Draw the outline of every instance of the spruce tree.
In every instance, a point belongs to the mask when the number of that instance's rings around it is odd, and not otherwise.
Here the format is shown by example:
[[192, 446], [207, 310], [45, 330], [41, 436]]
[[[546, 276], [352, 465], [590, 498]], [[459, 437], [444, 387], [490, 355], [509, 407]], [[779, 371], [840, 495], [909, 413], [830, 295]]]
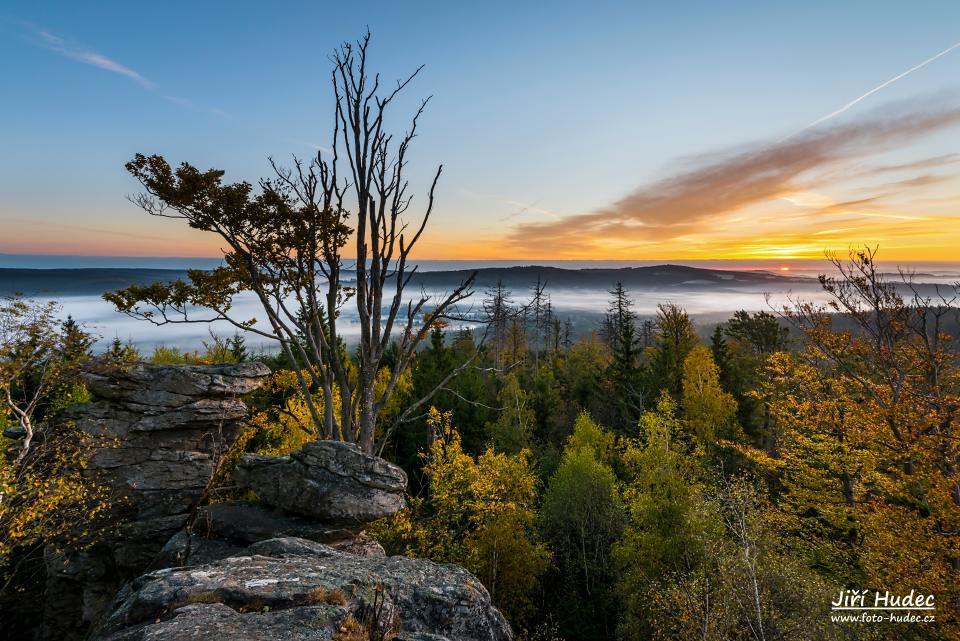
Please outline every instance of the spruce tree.
[[605, 338], [613, 356], [610, 368], [610, 375], [616, 391], [615, 399], [617, 423], [623, 431], [630, 429], [636, 422], [643, 410], [643, 396], [640, 384], [639, 367], [640, 347], [637, 334], [636, 316], [632, 309], [632, 303], [622, 283], [618, 282], [614, 289], [609, 292], [612, 297], [605, 320]]

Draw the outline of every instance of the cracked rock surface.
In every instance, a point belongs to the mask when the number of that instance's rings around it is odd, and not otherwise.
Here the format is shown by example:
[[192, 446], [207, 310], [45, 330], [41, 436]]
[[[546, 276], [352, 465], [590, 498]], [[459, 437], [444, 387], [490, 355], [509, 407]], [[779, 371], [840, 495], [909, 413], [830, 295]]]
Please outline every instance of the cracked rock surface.
[[402, 557], [386, 557], [382, 546], [361, 531], [366, 524], [403, 509], [407, 477], [399, 467], [343, 442], [315, 441], [286, 457], [243, 456], [233, 479], [255, 492], [260, 500], [200, 505], [225, 450], [234, 443], [248, 414], [241, 397], [264, 383], [270, 371], [260, 363], [223, 366], [167, 366], [140, 364], [125, 368], [89, 372], [86, 377], [93, 401], [64, 410], [57, 420], [75, 422], [81, 429], [117, 443], [96, 452], [86, 472], [95, 476], [112, 491], [111, 528], [84, 550], [45, 548], [46, 594], [42, 639], [54, 641], [180, 641], [298, 641], [335, 639], [350, 619], [391, 633], [396, 641], [507, 641], [513, 638], [510, 628], [478, 580], [461, 567]]
[[509, 627], [478, 580], [461, 567], [402, 557], [357, 556], [305, 539], [281, 538], [258, 542], [234, 556], [203, 565], [155, 571], [134, 580], [121, 591], [111, 607], [97, 639], [101, 641], [170, 641], [177, 639], [332, 639], [348, 615], [399, 635], [399, 639], [415, 640], [506, 641], [513, 638]]

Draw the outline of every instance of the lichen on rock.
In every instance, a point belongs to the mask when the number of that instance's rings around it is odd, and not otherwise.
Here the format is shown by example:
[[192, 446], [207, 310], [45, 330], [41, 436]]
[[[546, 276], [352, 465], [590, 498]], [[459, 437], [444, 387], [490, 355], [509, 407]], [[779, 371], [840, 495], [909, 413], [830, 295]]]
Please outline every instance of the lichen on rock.
[[[347, 615], [361, 621], [371, 621], [371, 612], [376, 609], [377, 624], [409, 638], [427, 638], [466, 641], [505, 641], [513, 638], [509, 626], [492, 604], [488, 593], [476, 578], [460, 567], [401, 557], [356, 556], [306, 539], [283, 538], [257, 542], [242, 553], [209, 564], [156, 571], [140, 577], [121, 590], [97, 638], [101, 641], [171, 641], [182, 638], [187, 628], [203, 632], [197, 639], [331, 639]], [[344, 606], [320, 609], [311, 594], [342, 593]]]

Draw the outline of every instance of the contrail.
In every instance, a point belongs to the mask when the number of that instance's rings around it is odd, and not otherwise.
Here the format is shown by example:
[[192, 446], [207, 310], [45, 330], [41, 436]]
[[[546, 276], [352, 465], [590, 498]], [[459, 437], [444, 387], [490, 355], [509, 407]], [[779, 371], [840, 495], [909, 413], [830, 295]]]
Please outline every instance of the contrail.
[[787, 138], [799, 133], [837, 116], [845, 112], [860, 102], [877, 92], [944, 56], [960, 46], [960, 42], [958, 42], [911, 68], [884, 82], [832, 112], [808, 124]]

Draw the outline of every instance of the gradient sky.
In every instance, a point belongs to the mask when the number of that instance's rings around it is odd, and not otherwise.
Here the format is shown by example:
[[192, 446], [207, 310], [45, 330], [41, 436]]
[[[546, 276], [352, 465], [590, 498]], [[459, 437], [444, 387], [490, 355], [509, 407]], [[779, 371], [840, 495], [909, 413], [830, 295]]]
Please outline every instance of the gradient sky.
[[176, 221], [150, 218], [124, 199], [138, 187], [122, 166], [135, 152], [160, 153], [172, 161], [225, 169], [229, 180], [255, 180], [268, 172], [266, 157], [309, 153], [329, 143], [331, 108], [327, 55], [340, 40], [357, 38], [368, 24], [373, 33], [372, 64], [391, 80], [427, 64], [398, 108], [409, 109], [420, 96], [434, 94], [411, 159], [412, 188], [421, 196], [437, 163], [444, 163], [435, 217], [418, 251], [421, 258], [613, 259], [814, 258], [852, 244], [879, 244], [884, 259], [960, 260], [960, 47], [882, 86], [960, 41], [960, 2], [531, 2], [437, 3], [215, 2], [49, 2], [6, 0], [0, 8], [0, 123], [0, 252], [101, 255], [215, 256], [221, 243]]

